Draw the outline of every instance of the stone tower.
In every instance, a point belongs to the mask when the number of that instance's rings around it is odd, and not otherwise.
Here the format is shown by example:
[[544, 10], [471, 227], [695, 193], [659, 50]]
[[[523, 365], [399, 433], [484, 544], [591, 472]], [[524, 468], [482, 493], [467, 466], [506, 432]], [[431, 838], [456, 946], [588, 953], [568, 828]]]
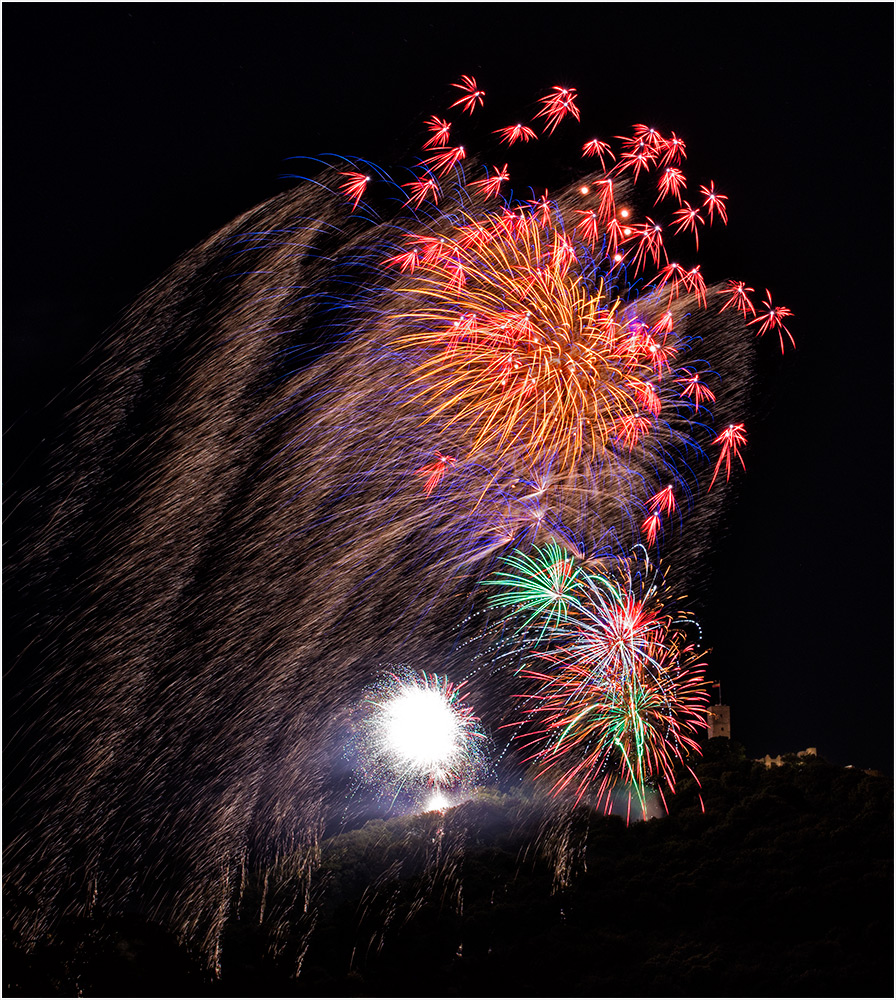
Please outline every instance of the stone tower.
[[730, 711], [730, 705], [715, 704], [708, 707], [707, 726], [707, 738], [731, 738]]

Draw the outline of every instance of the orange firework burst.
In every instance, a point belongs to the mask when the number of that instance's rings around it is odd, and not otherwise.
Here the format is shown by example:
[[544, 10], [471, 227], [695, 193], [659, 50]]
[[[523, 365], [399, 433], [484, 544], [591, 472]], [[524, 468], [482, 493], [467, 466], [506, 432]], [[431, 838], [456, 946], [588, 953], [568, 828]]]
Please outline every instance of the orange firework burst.
[[558, 225], [529, 214], [505, 214], [476, 219], [466, 217], [439, 241], [439, 250], [409, 276], [401, 291], [414, 297], [412, 308], [401, 316], [405, 331], [395, 345], [412, 353], [414, 399], [428, 401], [428, 418], [465, 432], [468, 457], [514, 455], [527, 462], [549, 459], [569, 468], [585, 454], [596, 454], [618, 436], [619, 421], [636, 417], [644, 405], [637, 390], [652, 376], [647, 355], [631, 349], [632, 333], [629, 322], [619, 316], [619, 305], [602, 280], [591, 281], [580, 263], [577, 249]]

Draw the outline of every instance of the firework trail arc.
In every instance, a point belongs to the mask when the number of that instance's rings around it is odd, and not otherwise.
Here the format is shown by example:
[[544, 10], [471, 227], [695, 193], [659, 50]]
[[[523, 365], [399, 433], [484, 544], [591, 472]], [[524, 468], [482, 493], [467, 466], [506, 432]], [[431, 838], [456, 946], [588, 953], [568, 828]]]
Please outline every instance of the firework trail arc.
[[[653, 202], [675, 201], [672, 235], [703, 233], [725, 214], [724, 198], [709, 184], [701, 211], [682, 198], [684, 143], [639, 125], [616, 149], [596, 138], [583, 145], [587, 178], [549, 198], [502, 201], [512, 170], [481, 166], [452, 137], [486, 95], [466, 76], [448, 119], [433, 118], [415, 179], [401, 186], [362, 162], [340, 162], [239, 218], [182, 258], [125, 316], [71, 418], [41, 500], [43, 519], [15, 563], [25, 616], [12, 759], [30, 762], [15, 779], [15, 823], [6, 867], [22, 934], [33, 941], [61, 916], [93, 905], [143, 907], [213, 956], [244, 865], [311, 856], [334, 809], [333, 775], [353, 706], [378, 678], [377, 663], [409, 663], [458, 680], [470, 673], [472, 649], [497, 654], [470, 676], [466, 697], [493, 732], [520, 721], [518, 694], [537, 699], [523, 727], [541, 769], [566, 771], [557, 786], [595, 787], [602, 798], [620, 772], [640, 790], [671, 775], [699, 717], [699, 670], [694, 653], [662, 610], [639, 663], [600, 686], [601, 672], [581, 657], [612, 624], [613, 598], [644, 603], [634, 547], [662, 548], [665, 587], [681, 592], [695, 577], [731, 471], [740, 467], [753, 344], [747, 321], [784, 334], [781, 306], [757, 314], [743, 281], [707, 288], [699, 268], [671, 263]], [[501, 160], [579, 119], [574, 90], [554, 88], [530, 127], [501, 128]], [[597, 706], [571, 740], [564, 691]], [[458, 634], [458, 622], [476, 622], [472, 644]]]

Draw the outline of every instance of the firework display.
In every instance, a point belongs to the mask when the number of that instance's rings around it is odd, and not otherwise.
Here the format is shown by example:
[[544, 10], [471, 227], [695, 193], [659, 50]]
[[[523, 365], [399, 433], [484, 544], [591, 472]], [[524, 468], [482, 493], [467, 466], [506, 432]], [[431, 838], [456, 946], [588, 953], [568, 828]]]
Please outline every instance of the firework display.
[[[675, 788], [674, 768], [698, 747], [708, 699], [699, 652], [683, 638], [680, 623], [662, 611], [660, 570], [651, 568], [646, 549], [661, 550], [694, 504], [693, 493], [713, 488], [724, 465], [726, 483], [748, 440], [743, 421], [713, 432], [711, 408], [722, 390], [715, 364], [696, 354], [714, 348], [702, 316], [736, 310], [761, 335], [776, 329], [782, 351], [789, 309], [773, 306], [769, 291], [759, 315], [744, 281], [708, 288], [699, 264], [680, 264], [669, 256], [690, 253], [677, 237], [699, 249], [701, 231], [728, 222], [727, 199], [710, 179], [689, 202], [685, 141], [639, 123], [617, 148], [596, 137], [582, 145], [582, 156], [599, 158], [602, 171], [560, 198], [513, 199], [508, 164], [474, 168], [452, 122], [433, 116], [418, 179], [403, 185], [421, 222], [383, 262], [400, 273], [392, 286], [403, 306], [393, 317], [399, 332], [388, 345], [405, 363], [400, 406], [431, 432], [435, 458], [414, 470], [432, 509], [471, 529], [470, 552], [501, 557], [501, 569], [483, 583], [504, 633], [501, 656], [522, 659], [516, 673], [535, 688], [523, 713], [539, 723], [526, 736], [538, 774], [562, 772], [551, 784], [556, 795], [571, 789], [577, 802], [589, 792], [609, 809], [615, 784], [633, 789], [645, 817], [647, 787]], [[567, 119], [581, 120], [574, 89], [555, 86], [531, 122], [549, 136]], [[516, 484], [530, 485], [526, 527], [489, 525], [490, 538], [475, 537]], [[452, 105], [472, 115], [486, 98], [473, 76], [453, 84], [466, 95]], [[521, 124], [492, 131], [507, 146], [539, 139], [534, 129]], [[697, 467], [719, 448], [708, 485]], [[342, 186], [357, 210], [360, 188]]]
[[[301, 184], [240, 217], [182, 259], [125, 317], [80, 406], [42, 498], [48, 517], [15, 568], [24, 601], [46, 613], [28, 620], [16, 758], [29, 761], [6, 865], [11, 883], [28, 903], [15, 920], [24, 938], [37, 939], [61, 914], [142, 904], [217, 963], [222, 930], [247, 870], [290, 858], [305, 906], [320, 833], [344, 807], [347, 734], [361, 712], [352, 768], [382, 796], [408, 795], [418, 808], [441, 808], [482, 774], [487, 747], [504, 736], [534, 780], [559, 802], [607, 808], [619, 790], [642, 816], [649, 794], [667, 795], [696, 743], [708, 698], [697, 626], [679, 598], [695, 581], [729, 484], [748, 463], [751, 360], [757, 335], [790, 342], [786, 309], [739, 280], [710, 276], [694, 258], [737, 211], [711, 181], [690, 181], [683, 139], [640, 124], [623, 138], [594, 137], [575, 88], [560, 85], [540, 96], [529, 119], [488, 121], [491, 86], [465, 75], [447, 89], [445, 106], [425, 120], [415, 168], [395, 177], [358, 158], [316, 161]], [[526, 185], [526, 157], [571, 135], [583, 177], [551, 195]], [[383, 674], [380, 663], [414, 665]], [[475, 153], [477, 133], [492, 147]]]
[[[699, 752], [698, 738], [704, 726], [708, 696], [699, 652], [688, 638], [696, 624], [690, 616], [672, 609], [672, 599], [663, 586], [661, 573], [646, 557], [595, 568], [577, 561], [550, 542], [538, 560], [523, 561], [510, 555], [505, 562], [517, 572], [497, 574], [492, 582], [505, 591], [493, 604], [510, 606], [510, 615], [519, 617], [528, 611], [525, 601], [513, 602], [514, 595], [540, 594], [541, 600], [522, 622], [516, 640], [529, 646], [523, 676], [537, 686], [533, 693], [523, 699], [526, 739], [534, 747], [540, 775], [552, 775], [554, 792], [572, 791], [577, 802], [590, 793], [597, 805], [610, 809], [615, 784], [626, 790], [630, 805], [633, 795], [646, 819], [648, 788], [655, 787], [665, 806], [663, 786], [674, 792], [676, 767], [692, 752]], [[534, 628], [540, 616], [543, 626]]]

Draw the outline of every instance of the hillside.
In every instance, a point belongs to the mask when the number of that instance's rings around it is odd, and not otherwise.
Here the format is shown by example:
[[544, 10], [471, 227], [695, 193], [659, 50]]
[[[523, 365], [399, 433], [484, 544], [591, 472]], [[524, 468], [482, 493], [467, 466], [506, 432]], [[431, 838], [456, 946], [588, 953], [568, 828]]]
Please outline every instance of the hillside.
[[307, 864], [295, 862], [277, 870], [286, 891], [273, 892], [274, 878], [249, 880], [242, 893], [238, 920], [231, 920], [222, 939], [220, 980], [214, 982], [168, 932], [134, 915], [69, 924], [57, 941], [28, 956], [12, 942], [7, 943], [5, 996], [69, 995], [254, 996], [884, 996], [892, 993], [892, 779], [831, 765], [820, 758], [791, 758], [772, 770], [746, 759], [738, 744], [714, 739], [697, 767], [706, 812], [702, 812], [694, 779], [682, 780], [668, 816], [627, 825], [622, 818], [548, 809], [525, 787], [507, 793], [490, 789], [447, 813], [377, 820], [324, 841], [306, 897]]

